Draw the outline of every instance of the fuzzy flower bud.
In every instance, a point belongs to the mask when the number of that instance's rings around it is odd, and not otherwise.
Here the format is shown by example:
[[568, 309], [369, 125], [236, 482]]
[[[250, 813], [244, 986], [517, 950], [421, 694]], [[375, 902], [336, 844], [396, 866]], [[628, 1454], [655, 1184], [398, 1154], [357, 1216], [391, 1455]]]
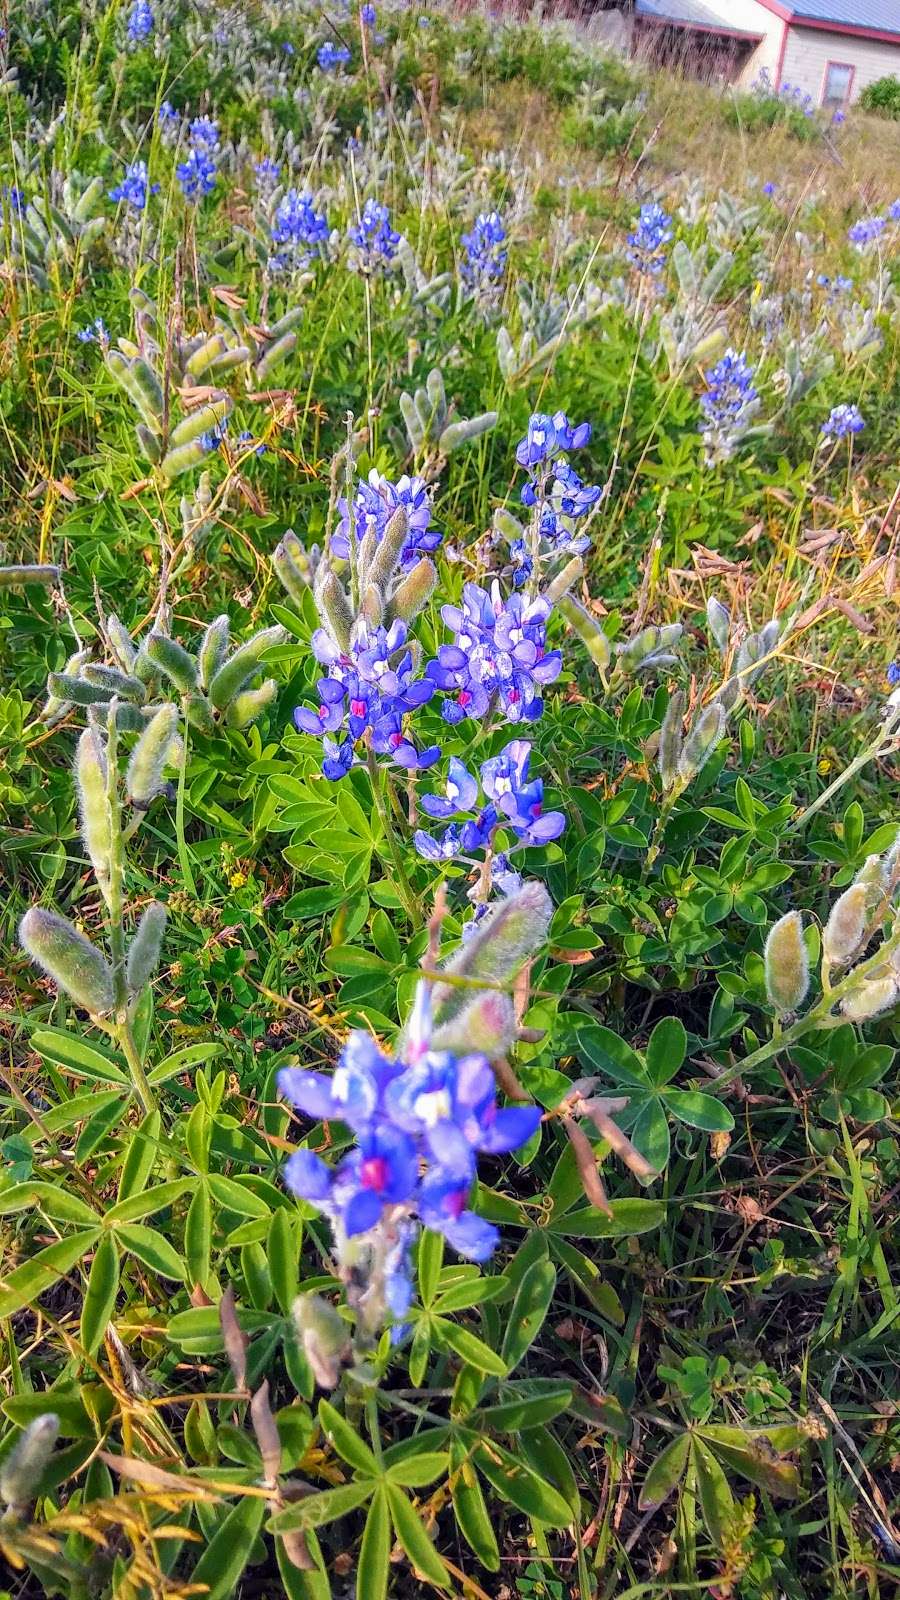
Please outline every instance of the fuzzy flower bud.
[[7, 1507], [23, 1510], [33, 1498], [41, 1476], [53, 1450], [59, 1433], [60, 1419], [54, 1412], [46, 1412], [33, 1420], [24, 1430], [0, 1469], [0, 1497]]
[[822, 948], [824, 965], [828, 968], [846, 966], [858, 952], [864, 940], [869, 904], [869, 886], [865, 883], [856, 883], [841, 894], [834, 904], [823, 932]]
[[[545, 940], [552, 913], [552, 907], [546, 888], [533, 880], [493, 906], [469, 939], [444, 966], [443, 970], [448, 976], [468, 978], [475, 984], [480, 980], [499, 985], [508, 983]], [[436, 1024], [441, 1027], [464, 1010], [471, 993], [464, 988], [438, 983], [434, 988], [432, 999]]]
[[437, 572], [433, 562], [427, 557], [422, 557], [400, 583], [392, 596], [389, 606], [390, 619], [398, 618], [407, 623], [413, 620], [424, 607], [437, 585]]
[[516, 1035], [515, 1009], [510, 996], [496, 991], [484, 991], [467, 1002], [456, 1016], [443, 1025], [435, 1029], [431, 1037], [431, 1047], [436, 1050], [457, 1053], [478, 1052], [493, 1061], [505, 1056], [514, 1043]]
[[110, 1012], [114, 1005], [112, 972], [104, 956], [66, 919], [54, 912], [40, 907], [33, 907], [23, 916], [19, 930], [20, 942], [31, 957], [76, 1004], [96, 1016]]
[[724, 656], [729, 645], [731, 619], [729, 610], [715, 596], [710, 596], [707, 602], [706, 614], [708, 627], [711, 635]]
[[139, 810], [145, 810], [162, 787], [162, 772], [171, 755], [173, 743], [176, 739], [179, 713], [175, 705], [164, 705], [158, 710], [141, 735], [133, 751], [126, 774], [126, 789], [132, 804]]
[[316, 1380], [322, 1388], [333, 1389], [337, 1385], [343, 1369], [353, 1361], [348, 1326], [333, 1307], [319, 1295], [308, 1293], [297, 1297], [292, 1306], [294, 1319], [302, 1347]]
[[696, 721], [683, 746], [678, 765], [679, 776], [686, 784], [697, 776], [711, 756], [721, 739], [725, 729], [726, 713], [720, 702], [716, 700], [710, 703]]
[[678, 691], [671, 697], [660, 729], [657, 756], [661, 781], [665, 791], [670, 790], [676, 782], [682, 746], [682, 726], [685, 698], [683, 692]]
[[111, 822], [107, 791], [108, 771], [105, 751], [99, 734], [94, 728], [87, 728], [80, 736], [76, 750], [75, 767], [75, 780], [78, 793], [82, 835], [87, 852], [102, 892], [106, 896], [110, 877], [112, 846]]
[[795, 910], [786, 914], [773, 926], [766, 940], [764, 955], [766, 989], [770, 1003], [782, 1014], [797, 1010], [806, 997], [809, 987], [809, 966], [800, 913]]
[[219, 668], [210, 681], [208, 694], [211, 704], [219, 710], [225, 709], [257, 669], [262, 657], [268, 649], [283, 642], [287, 632], [280, 626], [276, 626], [261, 630], [243, 645]]
[[205, 631], [197, 655], [197, 659], [200, 687], [207, 689], [212, 678], [223, 664], [227, 654], [230, 631], [229, 619], [226, 613], [214, 618]]
[[167, 918], [167, 908], [159, 902], [152, 902], [145, 909], [132, 939], [127, 958], [127, 982], [129, 991], [132, 996], [139, 994], [152, 979], [158, 967]]
[[887, 974], [860, 983], [859, 987], [851, 991], [841, 1003], [841, 1012], [849, 1020], [855, 1022], [864, 1022], [887, 1010], [894, 1005], [898, 996], [898, 986], [895, 977]]

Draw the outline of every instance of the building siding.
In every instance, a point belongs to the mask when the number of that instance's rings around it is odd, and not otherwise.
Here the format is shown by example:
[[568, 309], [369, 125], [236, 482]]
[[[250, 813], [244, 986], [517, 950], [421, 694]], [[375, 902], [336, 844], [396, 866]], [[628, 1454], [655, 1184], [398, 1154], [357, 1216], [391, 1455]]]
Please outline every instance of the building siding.
[[744, 86], [752, 84], [764, 68], [774, 83], [776, 77], [780, 58], [783, 36], [786, 24], [758, 0], [715, 0], [715, 7], [724, 22], [729, 26], [761, 35], [761, 41], [744, 65], [738, 81]]
[[811, 95], [816, 107], [822, 104], [827, 62], [838, 62], [852, 65], [855, 69], [850, 95], [851, 101], [855, 100], [867, 84], [890, 74], [900, 77], [900, 46], [839, 33], [790, 25], [782, 68], [781, 81], [795, 85]]

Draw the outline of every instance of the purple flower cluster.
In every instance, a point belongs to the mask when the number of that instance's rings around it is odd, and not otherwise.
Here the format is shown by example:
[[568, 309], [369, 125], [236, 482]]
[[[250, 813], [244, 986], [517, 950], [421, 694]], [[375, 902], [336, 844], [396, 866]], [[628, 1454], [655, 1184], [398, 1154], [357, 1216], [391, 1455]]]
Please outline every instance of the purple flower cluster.
[[395, 484], [373, 468], [365, 481], [359, 484], [350, 508], [345, 497], [339, 498], [338, 507], [341, 520], [332, 538], [331, 547], [334, 555], [346, 560], [350, 557], [351, 529], [358, 543], [371, 531], [379, 544], [394, 512], [401, 506], [407, 511], [409, 532], [400, 557], [401, 566], [409, 566], [422, 555], [437, 549], [443, 535], [431, 523], [431, 504], [427, 486], [422, 478], [403, 475]]
[[127, 24], [127, 36], [129, 43], [136, 45], [147, 39], [154, 29], [154, 15], [148, 0], [133, 0]]
[[443, 605], [441, 615], [455, 637], [453, 643], [440, 646], [437, 657], [427, 665], [426, 675], [445, 696], [441, 711], [446, 722], [456, 724], [466, 718], [483, 719], [497, 706], [509, 722], [535, 721], [543, 714], [542, 686], [555, 680], [561, 668], [561, 653], [546, 650], [546, 625], [552, 607], [542, 596], [529, 600], [517, 593], [504, 600], [496, 579], [489, 592], [474, 583], [465, 584], [462, 605]]
[[420, 983], [402, 1060], [385, 1055], [367, 1033], [351, 1034], [332, 1076], [296, 1068], [282, 1069], [278, 1089], [299, 1111], [316, 1120], [337, 1120], [352, 1128], [356, 1146], [333, 1168], [308, 1148], [297, 1150], [286, 1163], [283, 1176], [287, 1187], [328, 1217], [334, 1229], [339, 1259], [347, 1257], [348, 1242], [367, 1235], [380, 1259], [387, 1308], [402, 1320], [414, 1297], [409, 1251], [418, 1223], [443, 1235], [460, 1256], [484, 1262], [497, 1246], [498, 1230], [467, 1207], [480, 1153], [498, 1154], [517, 1149], [535, 1133], [542, 1117], [539, 1106], [498, 1107], [494, 1075], [487, 1058], [479, 1054], [458, 1055], [433, 1048], [429, 989]]
[[330, 39], [321, 45], [317, 53], [317, 63], [322, 71], [332, 71], [349, 62], [351, 58], [351, 50], [345, 45], [336, 46]]
[[158, 192], [160, 184], [149, 185], [146, 161], [141, 160], [130, 163], [121, 182], [107, 193], [109, 198], [117, 203], [124, 202], [135, 211], [143, 211], [146, 207], [148, 196]]
[[307, 265], [314, 256], [321, 254], [328, 240], [329, 230], [327, 214], [315, 210], [313, 198], [308, 192], [301, 193], [293, 188], [286, 192], [275, 210], [271, 231], [273, 242], [280, 247], [277, 254], [270, 258], [270, 266], [277, 270], [294, 269]]
[[707, 461], [712, 462], [726, 459], [732, 454], [735, 444], [746, 430], [753, 416], [759, 408], [759, 396], [754, 384], [754, 370], [743, 355], [729, 348], [716, 365], [704, 373], [708, 388], [699, 398], [704, 420], [700, 429], [707, 446]]
[[860, 252], [864, 252], [872, 245], [879, 241], [886, 227], [886, 219], [880, 215], [858, 220], [848, 229], [847, 238]]
[[836, 440], [861, 432], [866, 425], [857, 405], [844, 403], [834, 407], [820, 429], [823, 438]]
[[460, 270], [464, 281], [476, 292], [493, 289], [503, 276], [507, 260], [507, 252], [505, 248], [506, 234], [501, 218], [496, 211], [479, 214], [471, 231], [463, 234], [461, 240], [465, 253]]
[[271, 194], [277, 185], [280, 177], [280, 164], [270, 157], [263, 157], [252, 166], [257, 185], [263, 194]]
[[371, 275], [392, 265], [395, 259], [401, 235], [391, 227], [389, 208], [370, 197], [366, 201], [358, 223], [348, 227], [348, 236], [357, 253], [357, 266], [362, 272]]
[[[516, 461], [529, 472], [528, 480], [521, 490], [521, 502], [535, 512], [539, 537], [549, 549], [549, 555], [575, 555], [584, 551], [591, 543], [586, 535], [578, 534], [575, 525], [598, 505], [604, 493], [603, 486], [587, 484], [569, 463], [564, 453], [584, 447], [591, 439], [591, 423], [573, 425], [562, 411], [551, 416], [536, 413], [530, 418], [526, 434], [517, 446]], [[522, 540], [515, 540], [510, 548], [515, 567], [514, 584], [520, 588], [533, 573], [533, 560]]]
[[186, 200], [195, 203], [214, 190], [216, 182], [217, 171], [215, 158], [219, 149], [219, 130], [215, 121], [205, 115], [191, 121], [189, 136], [189, 152], [186, 160], [176, 166], [176, 175]]
[[628, 259], [640, 274], [656, 277], [664, 270], [666, 259], [665, 247], [673, 238], [672, 217], [657, 203], [649, 203], [641, 206], [637, 223], [633, 231], [628, 237]]
[[[433, 819], [448, 820], [469, 814], [468, 821], [452, 821], [438, 837], [420, 829], [413, 836], [418, 854], [433, 861], [470, 857], [474, 851], [490, 846], [499, 828], [512, 833], [518, 842], [512, 849], [546, 844], [560, 836], [566, 824], [563, 812], [543, 812], [543, 780], [529, 777], [531, 743], [520, 739], [511, 741], [499, 755], [484, 762], [480, 769], [481, 788], [487, 802], [479, 806], [479, 783], [459, 758], [451, 757], [445, 795], [423, 795], [420, 801], [422, 810]], [[501, 875], [509, 871], [505, 854], [496, 858]]]
[[412, 652], [408, 646], [406, 624], [396, 619], [388, 629], [357, 622], [348, 649], [344, 652], [324, 629], [317, 629], [311, 641], [315, 658], [329, 670], [317, 683], [320, 701], [317, 712], [302, 706], [294, 711], [294, 724], [299, 731], [323, 736], [323, 775], [336, 782], [351, 770], [357, 741], [366, 738], [375, 752], [386, 755], [406, 770], [431, 766], [440, 756], [439, 745], [419, 751], [405, 732], [404, 718], [432, 698], [436, 687], [429, 678], [415, 678]]

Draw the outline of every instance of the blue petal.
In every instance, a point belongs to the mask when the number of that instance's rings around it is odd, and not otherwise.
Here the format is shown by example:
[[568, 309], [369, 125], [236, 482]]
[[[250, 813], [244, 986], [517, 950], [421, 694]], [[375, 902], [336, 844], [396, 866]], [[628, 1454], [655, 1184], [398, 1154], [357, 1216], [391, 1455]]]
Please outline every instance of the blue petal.
[[318, 1119], [330, 1118], [340, 1115], [340, 1108], [336, 1106], [332, 1093], [331, 1080], [323, 1074], [296, 1068], [284, 1068], [278, 1073], [277, 1080], [278, 1091], [295, 1106], [309, 1116]]
[[517, 1149], [530, 1139], [540, 1124], [542, 1115], [541, 1108], [520, 1106], [500, 1109], [486, 1129], [479, 1148], [486, 1153], [501, 1153]]
[[367, 1189], [360, 1189], [350, 1200], [345, 1209], [343, 1218], [344, 1228], [349, 1238], [367, 1232], [379, 1222], [383, 1207], [382, 1201], [374, 1191]]
[[333, 1177], [332, 1170], [314, 1153], [304, 1148], [295, 1152], [285, 1164], [282, 1175], [286, 1186], [294, 1193], [314, 1203], [327, 1200], [330, 1196]]
[[486, 1261], [493, 1253], [499, 1240], [499, 1230], [470, 1210], [464, 1210], [458, 1219], [449, 1219], [443, 1222], [440, 1230], [458, 1254], [477, 1262]]

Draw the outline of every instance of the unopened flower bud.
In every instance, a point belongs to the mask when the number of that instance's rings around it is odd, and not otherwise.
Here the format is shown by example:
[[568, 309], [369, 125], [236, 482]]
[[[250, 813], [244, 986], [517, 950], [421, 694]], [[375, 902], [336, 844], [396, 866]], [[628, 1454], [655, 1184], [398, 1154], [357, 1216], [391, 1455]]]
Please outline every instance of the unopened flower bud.
[[516, 1024], [515, 1009], [511, 997], [499, 991], [484, 991], [468, 1001], [454, 1017], [434, 1031], [431, 1041], [432, 1049], [460, 1054], [479, 1053], [494, 1061], [507, 1054], [516, 1038]]
[[422, 557], [400, 583], [391, 598], [388, 609], [391, 620], [397, 618], [408, 623], [422, 610], [436, 587], [437, 581], [437, 572], [433, 562], [427, 557]]
[[176, 737], [179, 717], [177, 706], [168, 704], [158, 710], [140, 736], [134, 748], [126, 774], [126, 790], [132, 804], [139, 810], [145, 810], [163, 786], [162, 773], [171, 756], [173, 743]]
[[725, 730], [726, 712], [718, 699], [709, 704], [696, 721], [683, 745], [678, 765], [679, 776], [686, 784], [698, 775], [717, 747]]
[[409, 532], [409, 516], [404, 504], [399, 504], [389, 519], [368, 570], [367, 582], [386, 593], [392, 576], [398, 563]]
[[32, 907], [21, 920], [19, 931], [20, 942], [31, 957], [77, 1005], [97, 1016], [111, 1012], [114, 1004], [112, 972], [104, 956], [66, 919], [56, 913], [41, 907]]
[[129, 993], [133, 996], [139, 994], [152, 979], [158, 967], [167, 918], [166, 906], [158, 902], [152, 902], [144, 910], [129, 947], [126, 971]]
[[730, 611], [716, 597], [710, 596], [707, 602], [706, 612], [707, 622], [710, 633], [723, 655], [727, 652], [729, 642], [731, 622]]
[[898, 996], [898, 986], [895, 976], [886, 974], [860, 983], [859, 987], [852, 990], [843, 1000], [840, 1008], [843, 1015], [850, 1021], [859, 1022], [866, 1021], [885, 1011], [894, 1005]]
[[548, 585], [545, 592], [545, 597], [551, 605], [556, 604], [571, 588], [583, 574], [583, 563], [579, 556], [574, 556]]
[[317, 1382], [324, 1388], [333, 1389], [339, 1381], [343, 1370], [353, 1359], [348, 1327], [333, 1306], [317, 1294], [309, 1293], [298, 1296], [294, 1301], [292, 1309], [301, 1344]]
[[7, 1507], [24, 1509], [33, 1498], [39, 1481], [54, 1448], [59, 1432], [59, 1418], [54, 1412], [46, 1412], [35, 1419], [27, 1426], [0, 1468], [0, 1497]]
[[498, 413], [489, 412], [476, 417], [457, 421], [448, 425], [441, 434], [438, 442], [441, 453], [448, 455], [464, 443], [492, 429], [498, 420]]
[[682, 745], [682, 726], [685, 698], [683, 692], [677, 691], [670, 699], [659, 733], [657, 757], [661, 781], [665, 791], [670, 790], [676, 782]]
[[869, 887], [864, 883], [856, 883], [842, 893], [834, 903], [823, 932], [822, 948], [824, 965], [829, 968], [847, 965], [857, 953], [864, 940], [869, 904]]
[[102, 892], [106, 895], [110, 877], [112, 846], [111, 822], [107, 790], [108, 768], [104, 747], [99, 733], [93, 728], [86, 728], [81, 735], [76, 748], [75, 779], [79, 802], [82, 838]]
[[764, 955], [765, 981], [769, 1002], [782, 1014], [797, 1010], [806, 997], [809, 987], [809, 964], [800, 913], [795, 910], [786, 914], [773, 926], [766, 940]]
[[319, 569], [322, 577], [317, 576], [315, 595], [320, 615], [328, 630], [342, 651], [349, 651], [354, 618], [348, 599], [335, 573], [324, 566]]

